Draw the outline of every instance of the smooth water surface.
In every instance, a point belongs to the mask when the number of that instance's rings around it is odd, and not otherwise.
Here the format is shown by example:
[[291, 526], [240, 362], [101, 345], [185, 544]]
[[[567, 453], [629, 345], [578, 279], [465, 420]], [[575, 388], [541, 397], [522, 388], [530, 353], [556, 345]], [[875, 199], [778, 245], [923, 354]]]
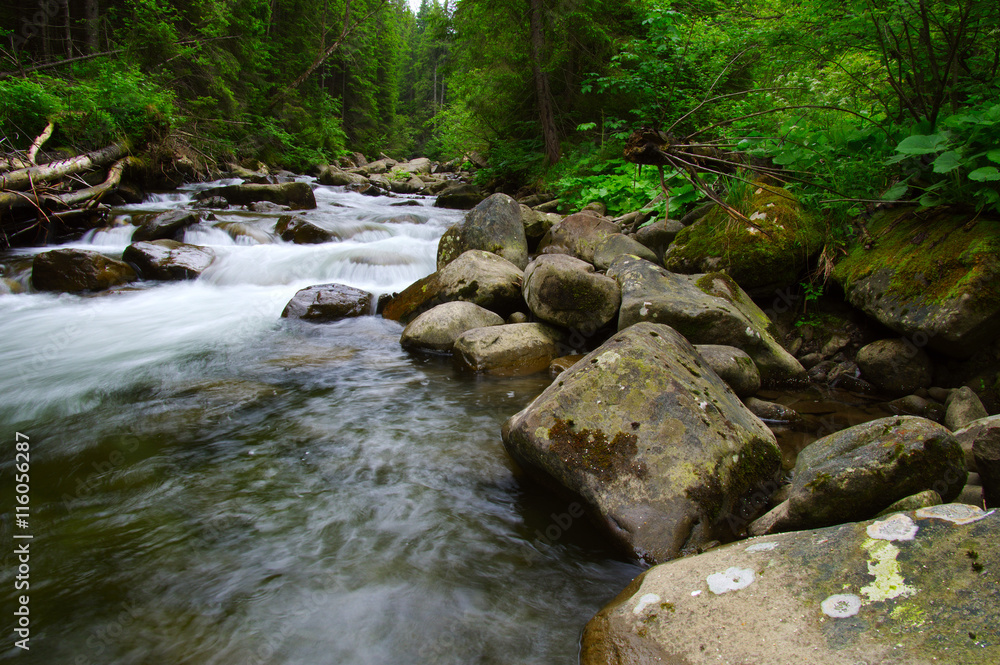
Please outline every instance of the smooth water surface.
[[[279, 319], [284, 305], [299, 288], [334, 281], [381, 294], [400, 290], [434, 269], [437, 238], [461, 214], [427, 207], [394, 207], [399, 198], [369, 198], [323, 186], [316, 191], [320, 207], [306, 217], [338, 233], [340, 242], [298, 247], [273, 237], [277, 216], [218, 210], [216, 219], [188, 229], [184, 240], [216, 249], [216, 263], [195, 282], [145, 284], [89, 297], [32, 293], [0, 296], [0, 420], [5, 453], [0, 463], [5, 488], [12, 488], [14, 432], [31, 436], [31, 527], [17, 529], [10, 515], [13, 490], [6, 489], [1, 537], [6, 551], [14, 533], [31, 533], [31, 652], [0, 645], [0, 660], [13, 662], [161, 664], [576, 663], [580, 633], [587, 620], [639, 573], [639, 566], [616, 558], [587, 522], [564, 518], [570, 506], [522, 481], [501, 446], [499, 426], [545, 387], [548, 378], [494, 379], [461, 374], [445, 358], [412, 356], [398, 346], [401, 325], [373, 316], [318, 326]], [[73, 246], [120, 256], [134, 228], [126, 225], [91, 233]], [[189, 206], [191, 191], [156, 197], [117, 216], [121, 224], [140, 212]], [[27, 282], [28, 250], [3, 257], [7, 277]], [[15, 601], [12, 584], [3, 585], [5, 626]], [[4, 555], [4, 580], [12, 579], [15, 560]]]

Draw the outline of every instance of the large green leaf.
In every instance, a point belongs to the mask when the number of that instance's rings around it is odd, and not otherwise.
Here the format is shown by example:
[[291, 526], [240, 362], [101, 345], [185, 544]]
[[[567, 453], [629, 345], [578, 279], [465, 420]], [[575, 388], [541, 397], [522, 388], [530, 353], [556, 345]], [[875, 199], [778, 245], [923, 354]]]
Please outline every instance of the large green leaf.
[[905, 181], [903, 182], [898, 182], [880, 196], [881, 200], [888, 201], [897, 201], [905, 195], [909, 188], [909, 187]]
[[987, 159], [996, 163], [1000, 163], [1000, 149], [992, 149], [994, 150], [989, 150], [986, 154]]
[[992, 166], [988, 166], [986, 167], [978, 168], [968, 174], [969, 179], [979, 182], [990, 181], [1000, 181], [1000, 170]]
[[899, 143], [896, 148], [897, 152], [909, 155], [916, 155], [927, 154], [938, 152], [946, 146], [948, 142], [948, 137], [943, 134], [933, 134], [929, 135], [915, 135], [908, 137]]
[[933, 171], [936, 173], [948, 173], [963, 165], [960, 153], [954, 150], [950, 150], [939, 155], [933, 163]]

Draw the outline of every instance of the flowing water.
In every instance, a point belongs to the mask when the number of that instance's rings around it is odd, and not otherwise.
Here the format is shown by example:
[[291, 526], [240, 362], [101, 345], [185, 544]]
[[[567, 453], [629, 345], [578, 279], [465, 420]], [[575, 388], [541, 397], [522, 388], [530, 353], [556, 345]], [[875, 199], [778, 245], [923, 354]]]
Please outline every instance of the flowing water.
[[[585, 622], [641, 570], [616, 556], [587, 522], [569, 517], [571, 506], [524, 483], [501, 447], [499, 426], [546, 386], [546, 378], [494, 379], [461, 374], [445, 358], [412, 356], [399, 348], [400, 325], [372, 316], [318, 326], [281, 319], [282, 307], [299, 288], [333, 281], [380, 293], [398, 291], [434, 269], [437, 239], [460, 214], [427, 207], [395, 207], [401, 199], [373, 198], [320, 186], [311, 220], [338, 233], [340, 242], [297, 247], [272, 236], [277, 215], [217, 211], [217, 219], [188, 229], [183, 240], [213, 247], [218, 259], [197, 281], [150, 283], [93, 296], [37, 294], [0, 295], [0, 369], [3, 500], [3, 633], [9, 636], [15, 599], [13, 535], [30, 535], [30, 649], [13, 649], [11, 637], [0, 646], [0, 662], [82, 664], [574, 663], [580, 637]], [[12, 520], [15, 432], [30, 437], [30, 513], [27, 530]], [[71, 246], [121, 255], [134, 227], [127, 224], [92, 233]], [[147, 211], [189, 206], [192, 192], [186, 189], [119, 212], [119, 223]], [[26, 282], [31, 250], [0, 257], [6, 277]]]

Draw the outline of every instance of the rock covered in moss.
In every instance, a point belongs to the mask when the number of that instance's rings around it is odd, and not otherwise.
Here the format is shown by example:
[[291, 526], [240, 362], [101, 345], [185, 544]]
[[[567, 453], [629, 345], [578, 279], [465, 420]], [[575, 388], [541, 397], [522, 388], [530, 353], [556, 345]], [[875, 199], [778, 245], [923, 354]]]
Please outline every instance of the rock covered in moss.
[[792, 484], [788, 499], [751, 524], [749, 532], [755, 535], [807, 528], [813, 528], [871, 518], [899, 499], [930, 489], [937, 491], [946, 502], [955, 499], [965, 484], [967, 476], [964, 452], [953, 434], [936, 422], [913, 416], [900, 416], [875, 420], [845, 429], [817, 440], [800, 451], [792, 475]]
[[719, 538], [732, 538], [728, 518], [744, 498], [778, 471], [781, 458], [772, 433], [748, 410], [678, 332], [665, 325], [641, 323], [620, 332], [558, 376], [550, 387], [502, 427], [503, 445], [521, 467], [555, 489], [581, 496], [601, 525], [627, 550], [650, 561], [665, 561]]
[[804, 368], [777, 342], [777, 331], [772, 322], [729, 277], [721, 273], [701, 275], [680, 275], [672, 273], [645, 260], [627, 256], [618, 259], [608, 272], [622, 286], [622, 304], [619, 317], [619, 331], [643, 320], [671, 325], [695, 344], [718, 344], [736, 347], [744, 351], [754, 360], [763, 382], [771, 384], [803, 379], [806, 375]]
[[878, 340], [859, 349], [856, 355], [856, 362], [864, 379], [877, 389], [894, 396], [908, 395], [922, 388], [931, 387], [933, 366], [928, 354], [909, 340], [900, 338]]
[[282, 318], [300, 319], [314, 323], [326, 323], [348, 318], [367, 315], [372, 313], [373, 294], [350, 286], [335, 283], [331, 284], [314, 285], [298, 291], [289, 302], [281, 314]]
[[97, 291], [124, 284], [138, 279], [134, 269], [126, 263], [89, 250], [59, 249], [38, 254], [33, 258], [32, 265], [31, 281], [35, 290], [74, 293], [86, 291]]
[[411, 350], [450, 353], [456, 340], [468, 330], [504, 324], [504, 319], [491, 311], [469, 302], [455, 301], [439, 305], [423, 313], [410, 322], [403, 331], [400, 342], [402, 347]]
[[526, 304], [534, 315], [543, 321], [568, 328], [585, 330], [591, 333], [604, 326], [616, 318], [621, 301], [620, 288], [615, 280], [595, 272], [591, 264], [570, 256], [553, 254], [539, 256], [528, 265], [524, 276], [523, 293]]
[[782, 188], [758, 184], [747, 186], [742, 199], [733, 207], [744, 212], [749, 221], [737, 219], [718, 206], [698, 221], [678, 232], [672, 244], [664, 253], [663, 264], [669, 271], [690, 274], [724, 270], [745, 290], [754, 295], [770, 295], [778, 288], [797, 283], [810, 258], [821, 250], [824, 238], [824, 228], [821, 220], [804, 212], [794, 197]]
[[740, 398], [750, 397], [758, 392], [761, 386], [760, 374], [752, 359], [744, 352], [736, 347], [721, 345], [696, 344], [695, 348], [705, 361], [730, 387]]
[[448, 229], [438, 242], [437, 266], [439, 270], [468, 250], [481, 250], [494, 253], [509, 261], [522, 270], [526, 267], [528, 260], [527, 243], [519, 205], [510, 197], [501, 193], [497, 193], [478, 204], [465, 216], [464, 220]]
[[977, 441], [996, 440], [1000, 445], [1000, 415], [994, 415], [977, 420], [954, 432], [956, 437], [966, 454], [967, 467], [971, 471], [978, 471], [974, 456], [974, 449]]
[[904, 208], [879, 213], [868, 225], [870, 243], [856, 245], [835, 267], [833, 277], [843, 288], [849, 302], [891, 329], [910, 338], [917, 345], [927, 344], [932, 348], [957, 357], [967, 357], [1000, 334], [1000, 220], [943, 208], [917, 215], [912, 209]]
[[172, 240], [156, 240], [149, 242], [139, 242], [131, 244], [123, 253], [123, 260], [133, 266], [142, 278], [156, 280], [176, 280], [195, 279], [213, 263], [216, 254], [209, 248], [179, 242]]
[[[537, 252], [554, 253], [566, 253], [593, 264], [596, 247], [610, 235], [620, 233], [620, 227], [594, 212], [581, 212], [569, 216], [551, 227], [539, 243]], [[561, 251], [554, 251], [559, 247]]]
[[483, 201], [485, 197], [482, 191], [477, 187], [473, 185], [462, 183], [452, 183], [446, 185], [439, 193], [434, 205], [439, 208], [470, 210]]
[[655, 252], [636, 240], [620, 233], [616, 233], [609, 236], [599, 243], [595, 250], [593, 264], [599, 270], [607, 270], [621, 255], [632, 255], [656, 263], [658, 259]]
[[846, 663], [988, 665], [1000, 662], [1000, 550], [1000, 511], [989, 514], [970, 506], [952, 503], [894, 515], [887, 519], [771, 536], [733, 544], [646, 570], [589, 622], [583, 635], [581, 665], [680, 663], [807, 663], [811, 665], [842, 665]]
[[553, 359], [563, 354], [566, 349], [563, 342], [565, 336], [562, 331], [542, 323], [517, 323], [478, 328], [466, 331], [456, 339], [453, 348], [454, 357], [459, 366], [471, 371], [507, 376], [524, 375], [545, 371]]
[[440, 270], [412, 284], [390, 301], [383, 311], [383, 316], [388, 319], [407, 323], [421, 313], [441, 303], [461, 300], [474, 303], [505, 317], [524, 308], [524, 303], [521, 295], [523, 272], [516, 266], [495, 254], [480, 250], [470, 250]]

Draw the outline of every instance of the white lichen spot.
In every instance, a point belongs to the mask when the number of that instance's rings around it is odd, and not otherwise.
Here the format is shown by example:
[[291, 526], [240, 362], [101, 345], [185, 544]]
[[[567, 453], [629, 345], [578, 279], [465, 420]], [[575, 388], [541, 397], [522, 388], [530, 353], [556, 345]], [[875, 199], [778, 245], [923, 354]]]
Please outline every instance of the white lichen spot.
[[696, 590], [691, 592], [691, 596], [693, 597], [697, 597], [701, 595], [702, 591], [703, 590]]
[[772, 551], [778, 547], [778, 542], [771, 541], [773, 542], [766, 542], [754, 543], [746, 547], [744, 551], [747, 553], [763, 552]]
[[649, 308], [652, 304], [651, 302], [645, 301], [639, 311], [640, 315], [644, 317], [649, 314]]
[[755, 581], [755, 572], [751, 569], [741, 569], [737, 567], [730, 567], [724, 572], [712, 574], [707, 577], [707, 581], [710, 591], [717, 595], [732, 591], [743, 589], [751, 584]]
[[897, 547], [887, 540], [877, 540], [869, 538], [863, 543], [863, 547], [869, 554], [868, 573], [875, 578], [871, 583], [861, 589], [861, 593], [866, 599], [868, 603], [883, 601], [900, 597], [907, 597], [916, 594], [917, 590], [907, 585], [902, 575], [897, 557], [900, 551]]
[[596, 362], [597, 366], [602, 368], [617, 363], [622, 357], [616, 352], [612, 351], [608, 351], [597, 357]]
[[916, 517], [921, 518], [934, 518], [952, 522], [958, 525], [963, 525], [975, 522], [981, 520], [995, 512], [994, 510], [989, 511], [985, 511], [976, 506], [965, 504], [954, 504], [945, 504], [921, 508], [916, 511]]
[[633, 613], [637, 615], [641, 614], [647, 606], [657, 604], [661, 602], [661, 597], [654, 593], [647, 593], [640, 597], [639, 601], [633, 610]]
[[708, 402], [706, 401], [700, 401], [698, 405], [699, 407], [702, 411], [706, 411], [706, 410], [708, 406]]
[[891, 541], [904, 541], [913, 540], [919, 529], [919, 527], [905, 514], [899, 513], [881, 521], [876, 521], [867, 527], [866, 532], [870, 538]]
[[768, 219], [766, 213], [762, 211], [758, 211], [750, 215], [749, 218], [752, 222], [753, 221], [764, 219]]
[[861, 605], [861, 599], [857, 595], [851, 594], [836, 594], [830, 596], [821, 603], [821, 608], [824, 614], [833, 618], [844, 618], [855, 616], [859, 612]]
[[764, 192], [762, 188], [759, 188], [755, 191], [755, 195], [758, 195]]

